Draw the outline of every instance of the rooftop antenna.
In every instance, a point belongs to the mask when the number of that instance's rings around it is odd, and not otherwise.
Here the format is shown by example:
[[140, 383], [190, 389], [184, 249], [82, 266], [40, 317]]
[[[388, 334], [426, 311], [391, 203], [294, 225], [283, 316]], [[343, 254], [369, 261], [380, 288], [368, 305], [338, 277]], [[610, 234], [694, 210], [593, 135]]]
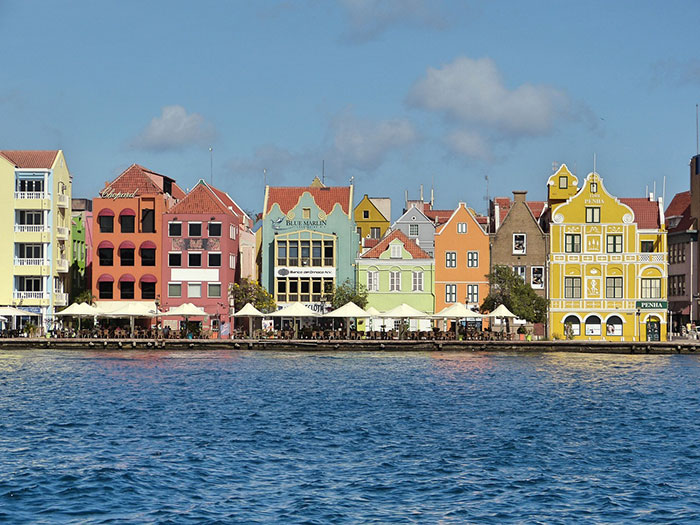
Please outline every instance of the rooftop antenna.
[[266, 183], [266, 173], [267, 171], [265, 167], [263, 170], [263, 171], [264, 188], [266, 188], [267, 184]]
[[656, 182], [654, 179], [653, 184], [653, 195], [656, 196]]
[[431, 184], [431, 189], [430, 198], [431, 210], [434, 206], [434, 179], [435, 177], [433, 173]]
[[648, 183], [645, 187], [645, 198], [648, 198], [649, 192], [649, 188]]
[[664, 203], [666, 202], [665, 198], [666, 184], [666, 175], [663, 176], [662, 196], [662, 202]]
[[486, 195], [485, 197], [487, 209], [487, 213], [488, 213], [490, 200], [489, 181], [489, 176], [484, 174], [484, 178], [486, 183]]
[[596, 165], [597, 159], [596, 153], [594, 153], [593, 156], [593, 172], [596, 173], [597, 173], [596, 169]]
[[325, 159], [323, 159], [322, 162], [322, 182], [325, 187]]
[[209, 149], [210, 155], [210, 184], [214, 185], [213, 184], [213, 149], [210, 145]]
[[698, 104], [696, 104], [696, 155], [700, 155], [700, 144], [698, 130], [699, 132], [698, 123]]

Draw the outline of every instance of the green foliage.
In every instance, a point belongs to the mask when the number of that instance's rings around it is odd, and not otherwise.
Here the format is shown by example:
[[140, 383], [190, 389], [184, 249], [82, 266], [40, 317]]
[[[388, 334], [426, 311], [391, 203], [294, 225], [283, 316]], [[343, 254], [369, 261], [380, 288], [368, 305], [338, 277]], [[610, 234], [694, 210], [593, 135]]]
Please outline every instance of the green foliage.
[[81, 303], [86, 302], [84, 303], [93, 304], [93, 298], [91, 290], [85, 290], [76, 296], [74, 302]]
[[243, 278], [240, 283], [232, 283], [229, 287], [229, 298], [233, 299], [234, 307], [236, 311], [240, 310], [246, 303], [250, 303], [263, 313], [267, 313], [275, 311], [277, 307], [273, 296], [263, 287], [256, 281]]
[[509, 266], [496, 266], [488, 276], [490, 287], [490, 292], [481, 306], [481, 311], [493, 311], [498, 305], [503, 304], [512, 312], [520, 318], [532, 323], [545, 323], [548, 305], [548, 301], [544, 298], [537, 295], [535, 291], [521, 278], [515, 274]]
[[340, 308], [341, 307], [351, 301], [361, 308], [365, 308], [368, 301], [368, 289], [363, 285], [359, 283], [357, 287], [347, 278], [343, 283], [333, 289], [328, 299], [331, 303], [334, 309]]

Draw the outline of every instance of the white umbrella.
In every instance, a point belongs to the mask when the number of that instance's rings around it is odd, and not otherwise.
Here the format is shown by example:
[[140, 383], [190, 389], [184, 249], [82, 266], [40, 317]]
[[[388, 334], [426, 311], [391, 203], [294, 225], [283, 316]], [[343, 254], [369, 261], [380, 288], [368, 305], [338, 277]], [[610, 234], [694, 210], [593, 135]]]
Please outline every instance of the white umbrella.
[[[508, 318], [516, 318], [517, 316], [511, 312], [505, 305], [501, 304], [495, 309], [487, 315], [490, 317], [499, 317], [503, 319]], [[506, 330], [502, 327], [502, 331]]]
[[252, 337], [252, 326], [254, 317], [262, 317], [265, 315], [256, 308], [250, 303], [246, 303], [242, 309], [235, 313], [234, 312], [234, 317], [249, 317], [249, 336]]
[[411, 319], [421, 319], [430, 318], [430, 314], [421, 311], [405, 303], [403, 303], [390, 310], [380, 314], [380, 317], [388, 318]]
[[298, 331], [296, 321], [297, 318], [315, 317], [319, 317], [322, 315], [297, 302], [270, 314], [271, 317], [291, 317], [294, 321], [295, 339], [298, 335]]
[[170, 308], [167, 312], [163, 312], [162, 315], [173, 316], [179, 316], [183, 317], [185, 321], [186, 333], [188, 333], [187, 325], [190, 317], [207, 317], [210, 315], [203, 309], [197, 306], [192, 303], [184, 303], [176, 307]]
[[380, 317], [381, 313], [381, 312], [371, 305], [370, 307], [366, 309], [366, 313], [370, 316], [370, 330], [374, 329], [373, 328], [373, 321], [371, 321], [375, 318]]
[[0, 316], [6, 317], [13, 317], [11, 318], [26, 316], [38, 316], [40, 314], [20, 309], [10, 306], [4, 306], [0, 308]]
[[78, 321], [78, 332], [81, 328], [81, 317], [94, 317], [102, 313], [101, 310], [87, 303], [83, 302], [84, 303], [74, 303], [63, 310], [54, 314], [57, 316], [68, 316], [77, 317]]
[[346, 337], [349, 337], [349, 318], [367, 318], [371, 316], [364, 310], [353, 302], [349, 302], [341, 307], [323, 315], [323, 317], [334, 318], [346, 318]]
[[98, 309], [102, 311], [99, 315], [103, 317], [118, 318], [128, 318], [130, 321], [130, 336], [134, 337], [134, 320], [136, 317], [145, 318], [151, 318], [159, 315], [154, 301], [114, 301], [110, 302], [102, 301], [97, 304]]
[[[472, 310], [462, 303], [455, 303], [435, 314], [431, 316], [434, 319], [450, 319], [479, 318], [483, 318], [487, 316]], [[457, 334], [458, 327], [456, 322], [455, 325], [455, 334]]]

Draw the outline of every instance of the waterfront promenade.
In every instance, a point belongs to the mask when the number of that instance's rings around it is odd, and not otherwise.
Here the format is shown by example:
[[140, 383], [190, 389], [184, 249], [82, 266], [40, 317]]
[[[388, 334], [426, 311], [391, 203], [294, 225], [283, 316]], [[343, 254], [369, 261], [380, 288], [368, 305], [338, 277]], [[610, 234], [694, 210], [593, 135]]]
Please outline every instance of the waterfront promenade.
[[399, 352], [453, 351], [476, 352], [520, 352], [524, 353], [539, 352], [602, 353], [619, 354], [700, 354], [700, 342], [687, 339], [663, 342], [621, 342], [560, 340], [556, 341], [494, 341], [392, 340], [337, 340], [247, 339], [169, 339], [165, 340], [139, 339], [66, 338], [62, 339], [30, 338], [0, 338], [0, 350], [47, 348], [84, 350], [88, 349], [125, 350], [129, 349], [208, 350], [219, 349], [289, 351], [376, 351]]

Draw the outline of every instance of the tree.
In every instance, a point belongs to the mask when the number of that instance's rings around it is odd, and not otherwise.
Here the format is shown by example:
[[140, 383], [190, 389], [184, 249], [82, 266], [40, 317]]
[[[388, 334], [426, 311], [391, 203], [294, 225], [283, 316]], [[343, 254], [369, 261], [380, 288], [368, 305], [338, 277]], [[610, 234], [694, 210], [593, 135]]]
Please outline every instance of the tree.
[[368, 292], [365, 286], [359, 283], [356, 288], [350, 280], [351, 279], [346, 279], [342, 284], [334, 288], [328, 299], [335, 310], [351, 301], [361, 308], [365, 308], [368, 301]]
[[515, 274], [509, 266], [495, 266], [492, 273], [487, 275], [491, 290], [481, 306], [481, 311], [491, 311], [501, 304], [505, 305], [513, 314], [531, 323], [543, 323], [546, 319], [548, 300], [540, 296], [520, 277]]
[[236, 311], [240, 310], [246, 303], [250, 303], [259, 310], [264, 313], [268, 313], [276, 310], [276, 304], [273, 296], [263, 287], [256, 281], [243, 278], [240, 283], [232, 283], [229, 287], [229, 298], [233, 299], [234, 307]]
[[83, 290], [82, 292], [77, 295], [74, 302], [78, 303], [82, 303], [84, 302], [88, 304], [93, 304], [93, 298], [91, 290]]

